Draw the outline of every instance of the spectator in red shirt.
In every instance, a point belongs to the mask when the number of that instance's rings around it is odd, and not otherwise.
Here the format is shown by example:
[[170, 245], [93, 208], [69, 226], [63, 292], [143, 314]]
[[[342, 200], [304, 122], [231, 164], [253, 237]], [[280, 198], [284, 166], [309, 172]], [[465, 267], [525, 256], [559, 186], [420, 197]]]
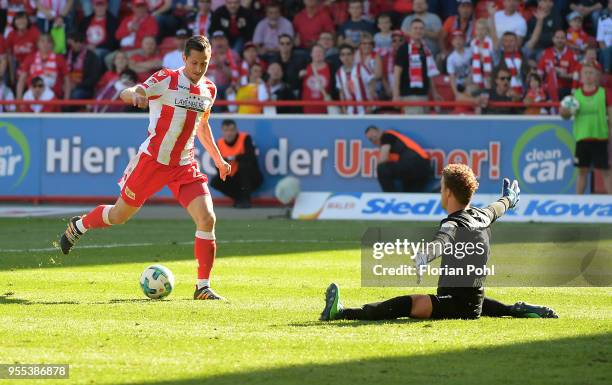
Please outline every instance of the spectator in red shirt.
[[70, 82], [68, 76], [68, 67], [63, 56], [53, 52], [53, 41], [49, 35], [44, 34], [39, 37], [37, 44], [38, 51], [29, 55], [20, 67], [17, 85], [17, 99], [22, 99], [26, 85], [31, 83], [32, 79], [39, 76], [44, 81], [46, 86], [52, 90], [55, 95], [59, 97], [62, 95], [66, 100], [70, 94]]
[[[4, 37], [8, 37], [9, 33], [13, 30], [13, 22], [16, 15], [23, 12], [29, 14], [33, 13], [32, 5], [29, 0], [0, 0], [0, 19], [5, 18], [5, 22]], [[1, 14], [3, 10], [5, 10], [5, 14]]]
[[118, 30], [119, 21], [108, 10], [108, 5], [107, 0], [94, 0], [93, 5], [94, 13], [82, 20], [79, 27], [79, 31], [85, 34], [87, 46], [95, 52], [102, 61], [107, 54], [118, 48], [118, 43], [113, 32]]
[[[311, 58], [312, 62], [303, 70], [299, 74], [302, 79], [302, 100], [327, 101], [331, 100], [332, 76], [332, 71], [330, 67], [325, 61], [325, 51], [323, 47], [317, 44], [312, 47], [311, 54]], [[327, 108], [323, 106], [305, 106], [303, 110], [305, 114], [327, 114]]]
[[567, 45], [573, 50], [576, 55], [581, 56], [586, 48], [589, 40], [589, 36], [587, 34], [583, 29], [583, 19], [581, 14], [577, 12], [573, 12], [568, 15], [567, 19], [569, 24], [569, 27], [567, 31]]
[[[25, 12], [20, 12], [15, 15], [12, 25], [13, 29], [8, 35], [6, 42], [7, 48], [12, 60], [9, 60], [9, 65], [11, 65], [11, 78], [14, 79], [15, 73], [21, 63], [31, 54], [36, 51], [36, 45], [39, 35], [39, 31], [35, 26], [31, 25], [28, 16]], [[12, 68], [13, 61], [16, 65], [16, 68]]]
[[545, 84], [549, 94], [553, 100], [560, 100], [571, 93], [574, 75], [578, 63], [575, 55], [567, 46], [566, 34], [561, 28], [555, 32], [553, 39], [553, 47], [546, 49], [543, 53], [539, 61], [538, 68], [539, 73], [544, 79]]
[[158, 32], [158, 25], [156, 19], [149, 14], [147, 6], [146, 0], [133, 0], [133, 13], [129, 16], [123, 19], [115, 35], [118, 40], [122, 50], [127, 51], [137, 49], [142, 46], [142, 41], [145, 36], [157, 36]]
[[126, 53], [120, 51], [114, 56], [112, 64], [109, 70], [104, 73], [104, 74], [98, 82], [96, 89], [98, 92], [107, 87], [110, 83], [114, 83], [119, 77], [124, 70], [129, 69], [129, 61]]
[[328, 11], [324, 7], [320, 6], [318, 0], [304, 0], [305, 8], [294, 17], [293, 22], [296, 35], [296, 45], [301, 48], [310, 49], [316, 42], [322, 32], [329, 32], [333, 33], [335, 29], [334, 24]]
[[143, 38], [141, 53], [134, 54], [130, 58], [130, 68], [138, 74], [139, 81], [142, 83], [158, 70], [162, 68], [162, 62], [163, 58], [158, 51], [155, 38], [150, 36]]
[[[47, 101], [56, 100], [56, 97], [53, 91], [46, 85], [44, 80], [40, 77], [36, 76], [30, 80], [30, 87], [23, 96], [23, 100], [28, 101], [34, 100], [39, 101]], [[20, 108], [21, 112], [35, 112], [33, 113], [58, 112], [60, 110], [58, 106], [54, 106], [35, 104], [23, 105]]]
[[582, 84], [580, 81], [580, 75], [582, 71], [582, 66], [591, 66], [598, 70], [600, 74], [603, 73], [603, 68], [601, 64], [597, 59], [597, 48], [593, 46], [589, 46], [585, 51], [583, 59], [577, 63], [573, 72], [574, 80], [573, 78], [572, 89], [580, 88]]

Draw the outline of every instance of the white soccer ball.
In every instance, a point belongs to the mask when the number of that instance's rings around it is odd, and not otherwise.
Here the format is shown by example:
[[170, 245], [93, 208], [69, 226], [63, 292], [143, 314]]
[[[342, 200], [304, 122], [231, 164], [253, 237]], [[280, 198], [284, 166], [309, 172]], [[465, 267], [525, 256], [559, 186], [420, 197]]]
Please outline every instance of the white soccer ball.
[[146, 296], [152, 299], [158, 299], [166, 297], [173, 291], [175, 281], [173, 274], [169, 269], [161, 265], [153, 265], [146, 268], [141, 275], [140, 280], [140, 285], [143, 292]]
[[562, 99], [561, 104], [560, 102], [561, 107], [570, 110], [571, 114], [574, 115], [576, 114], [580, 107], [580, 105], [578, 101], [574, 96], [570, 95], [568, 95]]
[[300, 191], [300, 181], [295, 177], [291, 176], [287, 176], [279, 181], [276, 186], [275, 191], [275, 195], [278, 200], [285, 205], [288, 204], [296, 198]]

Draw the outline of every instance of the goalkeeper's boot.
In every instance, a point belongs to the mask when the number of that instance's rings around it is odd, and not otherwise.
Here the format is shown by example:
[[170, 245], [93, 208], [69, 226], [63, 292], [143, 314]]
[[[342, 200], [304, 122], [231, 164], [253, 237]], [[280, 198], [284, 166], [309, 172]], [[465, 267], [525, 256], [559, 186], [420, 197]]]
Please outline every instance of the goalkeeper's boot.
[[76, 226], [76, 222], [82, 218], [80, 216], [76, 216], [71, 218], [65, 231], [62, 235], [60, 241], [60, 247], [63, 254], [69, 254], [69, 253], [79, 239], [83, 234]]
[[225, 298], [215, 293], [209, 286], [205, 286], [199, 289], [198, 289], [196, 284], [196, 288], [194, 294], [194, 299], [197, 300], [225, 300]]
[[514, 317], [523, 318], [559, 318], [553, 309], [544, 306], [534, 305], [523, 302], [517, 302], [512, 306], [512, 310], [514, 314]]
[[339, 287], [334, 283], [329, 285], [326, 291], [325, 298], [326, 305], [319, 319], [319, 320], [324, 321], [328, 321], [340, 319], [344, 307], [340, 303], [340, 298]]

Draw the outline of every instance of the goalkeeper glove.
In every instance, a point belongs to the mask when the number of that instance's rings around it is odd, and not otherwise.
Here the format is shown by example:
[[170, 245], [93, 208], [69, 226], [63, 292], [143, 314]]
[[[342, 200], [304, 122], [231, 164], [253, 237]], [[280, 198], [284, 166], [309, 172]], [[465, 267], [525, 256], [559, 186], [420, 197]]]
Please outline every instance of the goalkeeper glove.
[[504, 178], [503, 183], [502, 196], [508, 198], [510, 202], [510, 208], [514, 208], [520, 200], [520, 189], [517, 180], [513, 180], [511, 184], [509, 178]]

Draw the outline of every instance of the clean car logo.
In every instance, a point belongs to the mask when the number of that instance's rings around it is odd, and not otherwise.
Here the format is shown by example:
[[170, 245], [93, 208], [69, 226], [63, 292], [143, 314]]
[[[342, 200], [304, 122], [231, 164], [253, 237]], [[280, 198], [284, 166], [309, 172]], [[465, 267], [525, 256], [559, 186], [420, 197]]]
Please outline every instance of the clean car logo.
[[0, 122], [0, 137], [2, 137], [5, 131], [9, 139], [8, 143], [0, 143], [0, 178], [12, 177], [16, 175], [18, 169], [21, 169], [18, 179], [13, 183], [12, 188], [16, 187], [22, 183], [28, 171], [30, 164], [30, 148], [27, 139], [21, 130], [12, 124], [7, 122]]
[[574, 138], [565, 128], [552, 124], [544, 124], [531, 127], [518, 138], [512, 154], [512, 165], [515, 176], [518, 180], [523, 191], [532, 193], [535, 186], [541, 189], [548, 189], [547, 193], [564, 193], [572, 189], [576, 178], [576, 171], [573, 165], [573, 157], [575, 145]]

